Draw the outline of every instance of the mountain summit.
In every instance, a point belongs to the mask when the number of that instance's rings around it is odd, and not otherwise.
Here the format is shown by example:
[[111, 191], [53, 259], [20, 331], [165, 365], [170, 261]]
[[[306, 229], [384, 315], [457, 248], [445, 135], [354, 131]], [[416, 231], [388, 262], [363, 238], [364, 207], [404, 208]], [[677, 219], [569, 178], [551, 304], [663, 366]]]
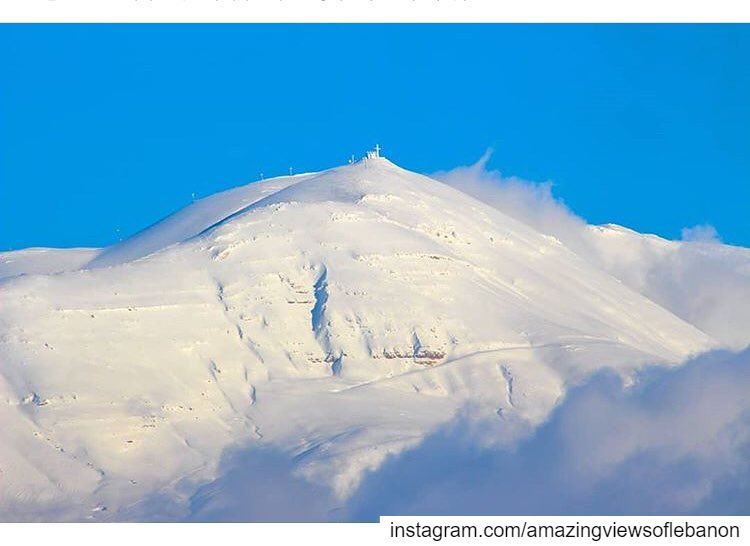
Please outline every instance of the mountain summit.
[[[401, 168], [380, 156], [326, 171], [257, 182], [202, 199], [124, 241], [101, 251], [77, 254], [78, 265], [60, 273], [19, 275], [1, 280], [0, 305], [0, 423], [0, 518], [139, 519], [149, 499], [167, 500], [169, 518], [180, 517], [197, 487], [222, 475], [222, 456], [229, 448], [272, 449], [289, 456], [299, 476], [329, 489], [340, 500], [354, 492], [365, 472], [378, 468], [387, 456], [409, 448], [468, 407], [488, 423], [488, 435], [506, 442], [546, 420], [569, 386], [606, 367], [627, 381], [645, 364], [674, 364], [715, 345], [711, 338], [574, 253], [558, 241], [445, 184]], [[29, 272], [52, 271], [51, 265], [33, 267], [33, 257], [22, 255]]]

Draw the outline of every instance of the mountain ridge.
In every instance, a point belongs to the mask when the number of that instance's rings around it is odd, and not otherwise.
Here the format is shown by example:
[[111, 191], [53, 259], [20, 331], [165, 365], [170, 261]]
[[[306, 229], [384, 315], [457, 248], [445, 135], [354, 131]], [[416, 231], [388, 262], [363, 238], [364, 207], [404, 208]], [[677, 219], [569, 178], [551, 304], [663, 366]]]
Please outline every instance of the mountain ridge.
[[[0, 496], [0, 514], [57, 514], [59, 519], [114, 519], [144, 517], [131, 508], [156, 493], [167, 496], [177, 514], [186, 509], [186, 492], [221, 476], [221, 454], [238, 446], [272, 447], [293, 459], [295, 474], [331, 490], [341, 502], [353, 493], [364, 475], [468, 408], [494, 423], [489, 434], [503, 444], [518, 440], [547, 419], [569, 387], [606, 368], [628, 381], [645, 365], [673, 365], [717, 345], [712, 338], [581, 258], [558, 241], [445, 184], [403, 169], [379, 158], [317, 173], [278, 178], [229, 190], [199, 201], [95, 256], [83, 269], [50, 275], [18, 276], [3, 280], [0, 295], [0, 386], [6, 430], [0, 460], [8, 485]], [[31, 457], [28, 446], [36, 442], [44, 449]], [[78, 509], [57, 512], [75, 498]], [[21, 469], [36, 456], [35, 472]], [[49, 474], [62, 464], [66, 472]]]

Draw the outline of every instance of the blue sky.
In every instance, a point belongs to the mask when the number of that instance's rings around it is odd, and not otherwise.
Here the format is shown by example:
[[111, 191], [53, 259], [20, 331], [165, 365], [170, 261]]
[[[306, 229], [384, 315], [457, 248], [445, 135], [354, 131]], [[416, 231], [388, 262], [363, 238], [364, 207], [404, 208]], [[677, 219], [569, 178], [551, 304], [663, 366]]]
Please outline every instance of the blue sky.
[[613, 222], [676, 239], [684, 226], [712, 223], [725, 242], [750, 246], [750, 26], [726, 25], [571, 25], [307, 25], [5, 25], [0, 27], [0, 250], [36, 246], [101, 246], [133, 233], [199, 197], [264, 176], [321, 169], [345, 163], [348, 157], [380, 141], [389, 157], [405, 168], [427, 173], [472, 163], [490, 146], [496, 150], [488, 166], [529, 180], [555, 182], [555, 192], [578, 214], [593, 223]]

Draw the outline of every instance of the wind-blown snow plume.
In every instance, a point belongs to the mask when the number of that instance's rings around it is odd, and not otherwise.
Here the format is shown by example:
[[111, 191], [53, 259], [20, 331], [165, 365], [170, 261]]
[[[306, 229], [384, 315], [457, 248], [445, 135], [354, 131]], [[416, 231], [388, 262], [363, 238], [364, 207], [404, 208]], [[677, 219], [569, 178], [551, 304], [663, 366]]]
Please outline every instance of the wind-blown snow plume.
[[722, 243], [718, 233], [718, 232], [714, 226], [709, 224], [701, 224], [691, 227], [683, 228], [681, 233], [683, 241], [687, 241], [707, 243]]
[[505, 177], [499, 171], [486, 169], [492, 153], [490, 148], [476, 163], [446, 171], [434, 172], [433, 177], [498, 209], [505, 214], [529, 225], [540, 232], [557, 237], [569, 243], [576, 241], [585, 229], [587, 223], [575, 214], [559, 199], [553, 196], [553, 182], [532, 182], [514, 176]]
[[616, 225], [592, 226], [575, 214], [559, 199], [554, 196], [552, 182], [536, 183], [513, 177], [505, 177], [499, 172], [485, 168], [492, 152], [488, 150], [476, 164], [434, 174], [436, 178], [491, 205], [506, 214], [560, 240], [572, 250], [617, 278], [631, 288], [653, 300], [733, 349], [741, 349], [750, 343], [750, 250], [721, 244], [715, 228], [708, 224], [683, 229], [682, 241], [669, 241], [653, 235], [644, 235]]

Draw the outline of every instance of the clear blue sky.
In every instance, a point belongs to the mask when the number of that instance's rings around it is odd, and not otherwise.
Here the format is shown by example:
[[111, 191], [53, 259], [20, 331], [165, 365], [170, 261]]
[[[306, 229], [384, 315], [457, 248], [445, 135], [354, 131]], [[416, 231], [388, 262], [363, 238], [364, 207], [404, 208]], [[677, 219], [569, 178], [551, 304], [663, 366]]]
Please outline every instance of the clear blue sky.
[[489, 146], [496, 150], [489, 166], [527, 179], [554, 181], [555, 191], [575, 212], [594, 223], [613, 222], [676, 239], [682, 227], [705, 222], [713, 224], [727, 243], [750, 245], [750, 26], [526, 26], [402, 26], [104, 25], [94, 26], [0, 26], [0, 250], [33, 246], [100, 246], [133, 233], [188, 203], [193, 192], [200, 196], [266, 176], [332, 167], [379, 141], [396, 164], [427, 173], [476, 161]]

